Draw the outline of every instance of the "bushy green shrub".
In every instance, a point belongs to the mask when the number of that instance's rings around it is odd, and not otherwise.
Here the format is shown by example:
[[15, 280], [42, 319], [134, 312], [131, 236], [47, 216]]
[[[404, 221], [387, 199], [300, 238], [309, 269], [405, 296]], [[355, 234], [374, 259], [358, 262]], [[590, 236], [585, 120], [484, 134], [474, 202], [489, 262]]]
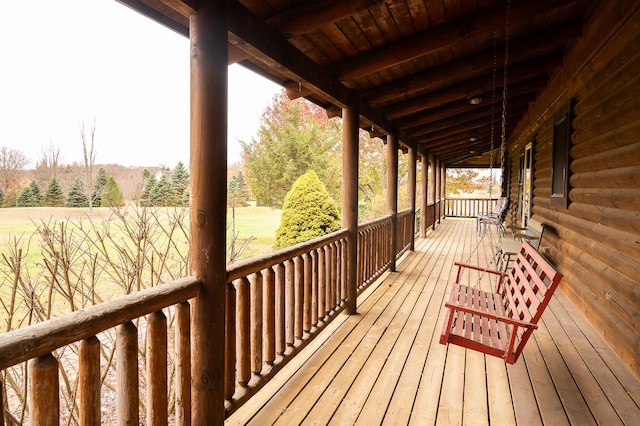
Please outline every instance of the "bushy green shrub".
[[313, 239], [340, 229], [340, 218], [337, 206], [318, 177], [315, 172], [311, 171], [297, 178], [285, 198], [282, 213], [280, 226], [276, 232], [276, 248], [282, 248]]

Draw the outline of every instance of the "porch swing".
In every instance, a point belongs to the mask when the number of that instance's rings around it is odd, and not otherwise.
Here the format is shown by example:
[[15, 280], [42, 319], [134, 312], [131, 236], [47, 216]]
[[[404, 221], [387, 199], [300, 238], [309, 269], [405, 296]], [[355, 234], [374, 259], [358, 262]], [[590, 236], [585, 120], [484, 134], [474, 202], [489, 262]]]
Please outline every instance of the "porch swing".
[[[454, 344], [486, 354], [502, 358], [509, 364], [514, 364], [518, 359], [557, 287], [562, 276], [541, 254], [526, 241], [522, 243], [511, 268], [507, 273], [489, 269], [493, 261], [489, 261], [484, 268], [468, 264], [487, 233], [485, 229], [466, 263], [454, 263], [458, 268], [455, 281], [451, 287], [449, 299], [445, 304], [446, 311], [440, 339], [441, 344]], [[506, 131], [507, 75], [509, 36], [509, 14], [510, 0], [507, 0], [507, 15], [505, 33], [505, 57], [502, 110], [501, 159], [501, 169], [504, 170], [504, 159]], [[463, 275], [466, 270], [474, 271], [478, 276], [475, 285], [463, 285]], [[493, 104], [495, 99], [496, 45], [494, 37]], [[485, 275], [489, 277], [490, 290], [486, 291], [480, 288], [481, 280]], [[491, 147], [492, 152], [494, 135], [492, 116]], [[494, 292], [491, 278], [496, 280], [496, 289]], [[490, 161], [493, 169], [493, 155]], [[491, 177], [493, 185], [493, 171]]]

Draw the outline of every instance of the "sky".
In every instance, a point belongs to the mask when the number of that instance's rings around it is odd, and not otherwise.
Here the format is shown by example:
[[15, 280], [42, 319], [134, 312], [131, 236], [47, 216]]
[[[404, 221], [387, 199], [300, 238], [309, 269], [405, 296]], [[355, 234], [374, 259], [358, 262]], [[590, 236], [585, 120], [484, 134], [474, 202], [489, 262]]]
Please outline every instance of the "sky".
[[[21, 150], [30, 160], [33, 168], [43, 149], [52, 144], [60, 149], [63, 164], [82, 163], [81, 122], [88, 130], [95, 119], [96, 126], [95, 141], [96, 164], [118, 163], [127, 166], [166, 166], [172, 168], [180, 161], [189, 165], [189, 45], [188, 39], [112, 0], [31, 0], [27, 9], [23, 2], [0, 2], [0, 145]], [[229, 84], [228, 163], [240, 160], [239, 140], [249, 141], [257, 132], [261, 115], [281, 87], [238, 65], [229, 66]]]

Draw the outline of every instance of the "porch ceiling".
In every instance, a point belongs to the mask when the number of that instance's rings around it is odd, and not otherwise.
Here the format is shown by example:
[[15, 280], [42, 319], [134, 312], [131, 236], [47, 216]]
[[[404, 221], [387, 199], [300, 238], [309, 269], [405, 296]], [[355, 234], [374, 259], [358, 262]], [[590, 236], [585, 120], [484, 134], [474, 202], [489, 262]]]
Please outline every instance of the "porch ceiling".
[[[285, 86], [290, 97], [304, 97], [326, 108], [330, 115], [339, 115], [347, 100], [348, 89], [358, 89], [361, 101], [361, 127], [378, 136], [397, 131], [401, 142], [437, 156], [448, 166], [479, 164], [487, 164], [491, 145], [491, 134], [495, 134], [493, 147], [499, 147], [502, 128], [502, 100], [505, 58], [506, 0], [443, 0], [436, 2], [414, 0], [230, 0], [229, 36], [229, 63], [239, 63]], [[509, 8], [506, 119], [506, 138], [511, 133], [531, 103], [545, 87], [549, 75], [562, 64], [564, 51], [582, 32], [582, 23], [593, 8], [594, 0], [512, 0]], [[188, 37], [188, 17], [194, 10], [197, 0], [118, 0]], [[478, 94], [483, 100], [474, 106], [467, 99]]]

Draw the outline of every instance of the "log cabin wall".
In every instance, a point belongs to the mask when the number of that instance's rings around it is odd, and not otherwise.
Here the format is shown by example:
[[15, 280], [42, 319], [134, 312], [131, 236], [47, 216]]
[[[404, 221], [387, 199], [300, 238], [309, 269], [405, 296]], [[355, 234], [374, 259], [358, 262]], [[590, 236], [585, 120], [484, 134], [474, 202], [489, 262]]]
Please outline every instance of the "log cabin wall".
[[[640, 9], [637, 1], [602, 2], [585, 23], [585, 34], [565, 54], [565, 65], [552, 76], [546, 89], [529, 110], [514, 132], [516, 136], [510, 145], [511, 173], [510, 195], [513, 202], [508, 218], [512, 222], [520, 222], [518, 208], [520, 156], [528, 142], [535, 138], [533, 206], [531, 213], [550, 227], [545, 232], [541, 247], [565, 276], [560, 287], [574, 302], [636, 376], [640, 376], [640, 184]], [[550, 206], [554, 117], [571, 99], [574, 103], [570, 158], [570, 185], [568, 210]]]

